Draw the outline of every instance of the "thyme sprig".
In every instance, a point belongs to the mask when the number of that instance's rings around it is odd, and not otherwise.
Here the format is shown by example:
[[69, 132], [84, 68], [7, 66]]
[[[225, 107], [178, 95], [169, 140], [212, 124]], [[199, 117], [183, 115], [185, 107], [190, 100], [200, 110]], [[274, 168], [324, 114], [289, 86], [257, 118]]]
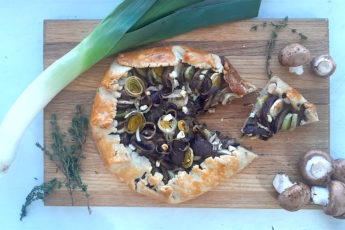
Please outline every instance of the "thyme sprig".
[[[36, 142], [36, 146], [43, 151], [45, 155], [49, 157], [50, 160], [54, 162], [58, 170], [62, 172], [66, 178], [64, 182], [65, 187], [68, 189], [72, 205], [74, 205], [73, 193], [76, 189], [80, 189], [84, 194], [86, 198], [89, 214], [91, 211], [89, 204], [89, 194], [87, 190], [87, 185], [83, 183], [80, 175], [81, 169], [80, 159], [84, 158], [83, 151], [83, 147], [86, 141], [89, 125], [88, 118], [82, 113], [82, 109], [80, 105], [77, 105], [75, 115], [72, 119], [72, 123], [68, 131], [72, 143], [69, 147], [65, 143], [67, 138], [65, 133], [61, 132], [57, 122], [57, 118], [55, 114], [52, 115], [50, 123], [52, 128], [52, 138], [53, 142], [51, 145], [51, 151], [48, 150], [40, 144]], [[26, 199], [26, 203], [23, 205], [21, 219], [26, 215], [26, 207], [34, 201], [39, 199], [43, 200], [56, 188], [55, 183], [58, 183], [59, 187], [61, 187], [61, 183], [55, 178], [49, 182], [35, 187], [31, 192]]]
[[51, 192], [57, 188], [61, 188], [61, 182], [54, 178], [48, 182], [41, 184], [43, 185], [36, 186], [32, 189], [30, 193], [27, 195], [25, 203], [22, 206], [20, 217], [20, 221], [21, 220], [27, 215], [27, 208], [33, 201], [40, 200], [45, 200], [46, 196], [47, 198]]
[[257, 25], [253, 25], [250, 29], [250, 31], [256, 31], [260, 28], [264, 28], [268, 26], [269, 25], [272, 27], [271, 36], [269, 40], [267, 41], [266, 46], [266, 56], [265, 71], [269, 79], [272, 77], [272, 72], [270, 67], [270, 63], [272, 56], [273, 51], [276, 44], [277, 39], [279, 32], [286, 28], [290, 30], [291, 33], [296, 34], [299, 36], [301, 42], [305, 41], [308, 37], [302, 33], [297, 31], [297, 29], [289, 27], [288, 24], [288, 17], [286, 17], [282, 20], [276, 23], [272, 22], [268, 23], [266, 21], [262, 23]]

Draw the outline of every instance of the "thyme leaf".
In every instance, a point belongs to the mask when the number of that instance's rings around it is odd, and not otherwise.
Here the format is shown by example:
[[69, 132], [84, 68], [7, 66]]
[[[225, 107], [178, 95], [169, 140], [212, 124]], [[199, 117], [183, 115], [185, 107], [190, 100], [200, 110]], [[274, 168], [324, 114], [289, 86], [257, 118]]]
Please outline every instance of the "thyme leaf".
[[299, 36], [301, 42], [307, 40], [307, 36], [302, 33], [297, 31], [297, 29], [289, 27], [288, 24], [288, 17], [286, 16], [285, 18], [280, 21], [276, 22], [278, 23], [272, 22], [269, 23], [265, 22], [261, 23], [263, 24], [253, 25], [250, 29], [250, 31], [257, 31], [260, 27], [264, 28], [268, 25], [270, 25], [272, 29], [270, 39], [267, 41], [266, 46], [266, 53], [265, 72], [269, 79], [271, 78], [273, 73], [272, 72], [270, 66], [270, 62], [272, 58], [272, 54], [278, 37], [279, 31], [280, 33], [283, 29], [288, 28], [289, 29], [291, 33], [296, 34]]
[[53, 190], [57, 188], [61, 188], [61, 182], [54, 178], [48, 182], [38, 186], [35, 186], [27, 196], [26, 199], [25, 203], [22, 206], [20, 217], [20, 221], [21, 220], [27, 215], [27, 207], [34, 201], [38, 200], [42, 200], [43, 201]]

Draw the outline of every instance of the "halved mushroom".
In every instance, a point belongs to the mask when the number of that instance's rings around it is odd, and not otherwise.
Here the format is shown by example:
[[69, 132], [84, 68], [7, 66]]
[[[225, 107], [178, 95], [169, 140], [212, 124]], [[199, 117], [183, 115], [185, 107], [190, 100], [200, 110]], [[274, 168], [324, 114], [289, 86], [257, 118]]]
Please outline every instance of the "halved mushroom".
[[322, 77], [328, 77], [332, 75], [335, 72], [336, 68], [336, 64], [332, 57], [328, 55], [321, 55], [314, 58], [313, 59], [311, 63], [312, 69], [315, 74]]
[[334, 180], [330, 182], [327, 186], [328, 187], [323, 187], [315, 186], [311, 188], [311, 197], [314, 203], [323, 207], [325, 214], [330, 215], [336, 218], [345, 218], [345, 184], [339, 181]]
[[296, 211], [300, 209], [309, 202], [311, 193], [309, 187], [303, 183], [292, 183], [289, 178], [286, 174], [279, 173], [275, 177], [273, 181], [273, 185], [277, 192], [279, 193], [278, 200], [281, 207], [289, 211]]
[[310, 185], [326, 185], [330, 180], [333, 173], [333, 160], [329, 154], [325, 152], [316, 150], [311, 150], [304, 155], [299, 162], [299, 169], [302, 176], [306, 183]]
[[298, 75], [302, 75], [303, 73], [303, 65], [309, 62], [311, 57], [310, 58], [310, 53], [308, 49], [300, 44], [296, 43], [294, 43], [285, 47], [279, 52], [278, 59], [281, 65], [289, 67], [289, 71], [290, 73], [294, 73]]

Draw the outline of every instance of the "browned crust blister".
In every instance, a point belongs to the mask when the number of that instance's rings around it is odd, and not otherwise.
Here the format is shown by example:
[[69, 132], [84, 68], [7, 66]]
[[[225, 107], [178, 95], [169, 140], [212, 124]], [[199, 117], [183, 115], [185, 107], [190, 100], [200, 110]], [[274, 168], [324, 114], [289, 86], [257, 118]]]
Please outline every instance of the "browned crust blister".
[[[91, 115], [91, 129], [99, 151], [106, 165], [114, 175], [126, 183], [133, 190], [145, 195], [170, 203], [179, 203], [196, 197], [213, 188], [225, 179], [234, 175], [251, 163], [257, 156], [253, 153], [240, 147], [233, 151], [231, 155], [223, 155], [219, 157], [207, 158], [200, 166], [194, 165], [190, 172], [182, 171], [178, 172], [176, 176], [169, 180], [167, 184], [162, 183], [163, 175], [157, 172], [153, 175], [151, 173], [152, 166], [147, 158], [139, 155], [135, 152], [121, 144], [119, 135], [116, 134], [116, 123], [115, 119], [117, 101], [120, 96], [121, 87], [119, 86], [118, 81], [121, 77], [126, 76], [129, 70], [134, 67], [138, 68], [164, 66], [172, 66], [177, 65], [181, 61], [199, 68], [211, 68], [215, 71], [226, 73], [219, 56], [191, 48], [180, 46], [172, 46], [168, 47], [161, 47], [119, 54], [116, 61], [112, 65], [106, 73], [101, 83], [96, 95]], [[255, 86], [248, 83], [238, 77], [233, 81], [227, 82], [232, 86], [236, 84], [246, 90], [238, 95], [240, 97], [255, 90]]]

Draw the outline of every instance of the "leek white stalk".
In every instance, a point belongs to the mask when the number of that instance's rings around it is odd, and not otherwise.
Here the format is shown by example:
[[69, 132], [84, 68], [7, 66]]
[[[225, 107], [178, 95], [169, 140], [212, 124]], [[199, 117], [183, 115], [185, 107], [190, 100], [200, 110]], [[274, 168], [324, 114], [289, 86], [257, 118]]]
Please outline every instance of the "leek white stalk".
[[56, 95], [65, 87], [77, 77], [96, 63], [108, 55], [113, 47], [123, 36], [151, 7], [157, 1], [153, 0], [145, 0], [145, 5], [142, 1], [128, 0], [123, 2], [104, 20], [100, 23], [92, 33], [73, 49], [55, 62], [39, 75], [24, 91], [10, 109], [3, 120], [0, 126], [0, 138], [1, 142], [0, 149], [0, 175], [7, 171], [15, 157], [16, 149], [21, 137], [28, 126], [37, 115], [52, 99]]
[[79, 75], [83, 70], [79, 56], [82, 52], [80, 47], [76, 47], [60, 59], [50, 66], [43, 72], [27, 87], [10, 109], [6, 115], [0, 126], [1, 153], [0, 154], [0, 173], [6, 172], [15, 156], [16, 148], [21, 137], [27, 127], [36, 116], [42, 109], [56, 94]]

